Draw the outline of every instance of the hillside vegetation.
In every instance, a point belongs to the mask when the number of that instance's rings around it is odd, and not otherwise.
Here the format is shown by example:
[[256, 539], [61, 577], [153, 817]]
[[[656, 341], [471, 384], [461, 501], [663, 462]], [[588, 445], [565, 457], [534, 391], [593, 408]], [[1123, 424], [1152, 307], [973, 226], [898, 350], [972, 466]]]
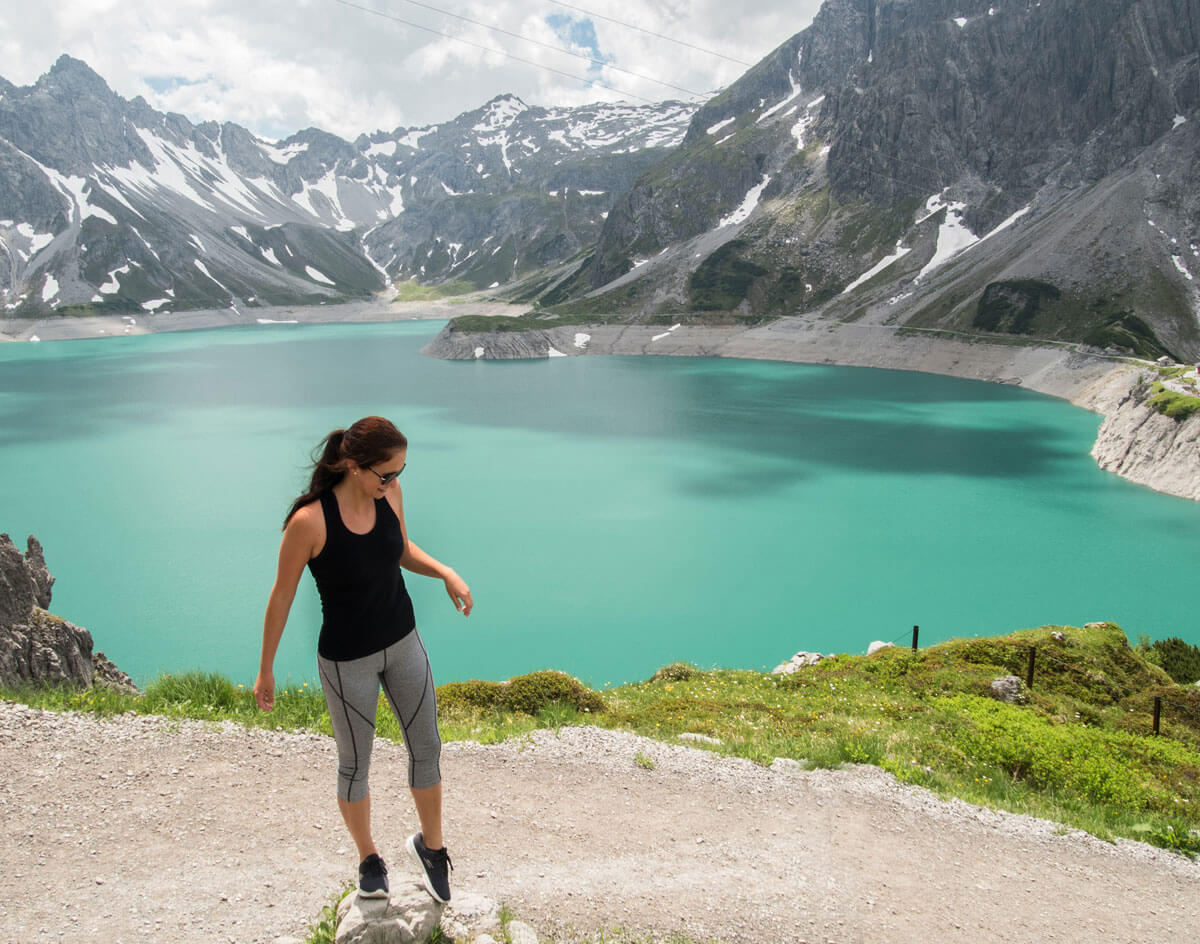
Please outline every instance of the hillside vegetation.
[[[591, 724], [629, 730], [665, 741], [691, 732], [714, 740], [703, 748], [768, 764], [780, 756], [817, 768], [859, 762], [879, 766], [901, 780], [977, 804], [1042, 817], [1106, 838], [1131, 837], [1192, 855], [1200, 851], [1200, 689], [1175, 683], [1161, 665], [1184, 664], [1197, 653], [1185, 643], [1131, 647], [1122, 630], [1113, 624], [1091, 624], [1085, 628], [1047, 626], [996, 637], [953, 640], [918, 651], [890, 647], [870, 656], [837, 656], [788, 676], [674, 665], [659, 670], [650, 680], [596, 692], [557, 671], [536, 672], [507, 682], [456, 682], [438, 688], [443, 738], [494, 742], [540, 727]], [[129, 711], [331, 733], [324, 703], [316, 684], [304, 683], [279, 692], [274, 713], [259, 713], [248, 689], [213, 674], [159, 677], [138, 697], [103, 689], [3, 691], [0, 696], [48, 708], [110, 715]], [[1034, 684], [1022, 705], [1001, 702], [990, 696], [990, 681], [1001, 675], [1025, 676], [1030, 646], [1037, 650]], [[378, 734], [400, 742], [400, 728], [381, 702]], [[1164, 699], [1160, 737], [1151, 735], [1154, 696]]]

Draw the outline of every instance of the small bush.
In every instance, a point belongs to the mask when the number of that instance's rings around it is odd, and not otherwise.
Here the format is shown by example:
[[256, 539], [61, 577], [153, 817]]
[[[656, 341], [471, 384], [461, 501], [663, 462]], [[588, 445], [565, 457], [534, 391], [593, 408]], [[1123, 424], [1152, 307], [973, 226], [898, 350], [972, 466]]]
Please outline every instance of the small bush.
[[690, 664], [681, 662], [675, 662], [657, 670], [649, 680], [651, 682], [665, 681], [672, 682], [681, 682], [690, 680], [697, 675], [698, 670]]
[[501, 705], [503, 683], [478, 680], [447, 683], [437, 687], [438, 707], [447, 708], [465, 706], [489, 709], [499, 709]]
[[1188, 643], [1176, 636], [1156, 641], [1142, 648], [1147, 660], [1161, 667], [1177, 684], [1191, 684], [1200, 679], [1200, 647]]
[[438, 700], [444, 706], [468, 706], [487, 709], [515, 711], [535, 716], [548, 706], [565, 705], [577, 711], [595, 713], [602, 712], [605, 706], [601, 696], [570, 676], [556, 671], [544, 670], [516, 677], [507, 682], [495, 682], [476, 680], [448, 683], [438, 688]]
[[528, 714], [536, 714], [544, 707], [556, 703], [569, 705], [580, 711], [602, 712], [605, 704], [599, 694], [587, 688], [576, 679], [562, 672], [543, 670], [516, 677], [508, 682], [503, 691], [503, 707]]

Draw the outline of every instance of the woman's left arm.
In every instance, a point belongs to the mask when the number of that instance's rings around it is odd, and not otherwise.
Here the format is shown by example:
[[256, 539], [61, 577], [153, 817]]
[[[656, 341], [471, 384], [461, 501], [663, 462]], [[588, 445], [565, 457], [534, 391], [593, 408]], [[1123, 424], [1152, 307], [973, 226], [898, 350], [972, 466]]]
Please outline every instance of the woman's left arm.
[[456, 609], [468, 617], [473, 607], [473, 600], [468, 586], [454, 569], [432, 557], [409, 539], [404, 521], [402, 495], [398, 487], [387, 495], [393, 506], [405, 537], [405, 549], [400, 561], [400, 566], [413, 573], [443, 580], [447, 592]]

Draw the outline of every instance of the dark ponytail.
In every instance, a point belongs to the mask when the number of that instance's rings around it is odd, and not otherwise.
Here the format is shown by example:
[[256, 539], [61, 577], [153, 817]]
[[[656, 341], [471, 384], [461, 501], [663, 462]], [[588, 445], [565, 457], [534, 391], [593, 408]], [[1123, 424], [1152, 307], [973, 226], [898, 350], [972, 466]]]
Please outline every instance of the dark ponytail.
[[298, 510], [338, 484], [344, 477], [350, 460], [362, 468], [387, 461], [396, 451], [407, 448], [407, 439], [390, 421], [382, 417], [370, 416], [359, 420], [347, 429], [335, 429], [318, 444], [312, 455], [313, 467], [311, 479], [307, 491], [293, 502], [284, 522], [284, 529]]

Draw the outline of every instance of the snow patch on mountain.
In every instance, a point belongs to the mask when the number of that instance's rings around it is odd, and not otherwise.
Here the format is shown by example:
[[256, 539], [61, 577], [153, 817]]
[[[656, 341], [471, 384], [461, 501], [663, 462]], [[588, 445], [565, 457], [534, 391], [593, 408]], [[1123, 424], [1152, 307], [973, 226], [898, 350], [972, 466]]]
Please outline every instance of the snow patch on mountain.
[[106, 282], [98, 287], [98, 291], [102, 294], [113, 294], [120, 290], [120, 282], [118, 276], [124, 274], [128, 274], [130, 271], [129, 263], [108, 272]]
[[790, 91], [776, 104], [762, 113], [756, 121], [756, 123], [760, 123], [778, 112], [795, 99], [803, 90], [801, 84], [797, 81], [789, 70], [788, 77], [790, 87]]
[[745, 221], [751, 214], [758, 204], [762, 193], [772, 178], [767, 174], [760, 183], [748, 191], [741, 205], [729, 214], [721, 219], [717, 228], [722, 228], [732, 225], [737, 225]]
[[309, 146], [308, 142], [297, 142], [283, 147], [260, 140], [258, 143], [260, 148], [267, 157], [276, 164], [287, 165], [292, 158], [307, 151]]
[[919, 223], [944, 210], [945, 214], [939, 228], [935, 251], [932, 257], [916, 276], [915, 281], [919, 282], [927, 275], [946, 263], [960, 252], [979, 241], [979, 237], [972, 233], [962, 220], [962, 212], [966, 207], [965, 203], [957, 202], [946, 203], [940, 193], [928, 198], [925, 207], [926, 213]]
[[902, 247], [902, 240], [897, 242], [896, 251], [885, 257], [849, 284], [843, 289], [842, 294], [846, 294], [869, 280], [911, 252], [911, 247]]
[[[135, 186], [139, 183], [171, 190], [206, 209], [216, 212], [216, 207], [202, 196], [194, 187], [183, 165], [196, 165], [184, 149], [180, 149], [142, 128], [135, 128], [137, 133], [151, 153], [155, 166], [147, 169], [150, 173], [143, 181], [128, 180], [129, 185]], [[191, 151], [202, 159], [192, 146]]]
[[[53, 241], [54, 235], [49, 233], [45, 234], [36, 233], [33, 227], [27, 223], [21, 223], [16, 226], [16, 231], [30, 241], [30, 248], [29, 253], [31, 256], [35, 255], [43, 248]], [[12, 221], [6, 221], [10, 226]]]
[[394, 157], [397, 147], [397, 142], [394, 140], [371, 144], [363, 153], [369, 157], [376, 157], [381, 156]]

